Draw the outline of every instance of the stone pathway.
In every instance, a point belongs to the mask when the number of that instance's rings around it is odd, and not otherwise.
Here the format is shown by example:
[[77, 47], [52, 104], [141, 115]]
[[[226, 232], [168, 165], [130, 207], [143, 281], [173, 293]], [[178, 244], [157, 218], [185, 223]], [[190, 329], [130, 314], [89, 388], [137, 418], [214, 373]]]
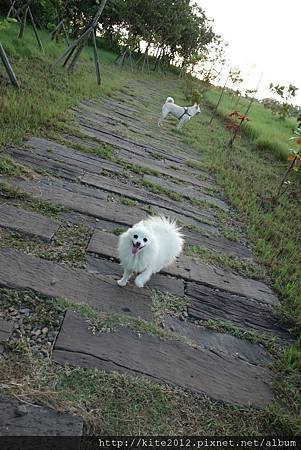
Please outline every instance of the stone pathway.
[[[289, 334], [283, 327], [277, 312], [278, 300], [271, 288], [261, 281], [251, 279], [205, 262], [182, 255], [175, 264], [153, 277], [147, 288], [141, 290], [132, 285], [125, 288], [118, 287], [116, 282], [122, 270], [118, 263], [116, 231], [120, 231], [153, 213], [169, 215], [180, 221], [186, 238], [186, 245], [194, 245], [226, 257], [234, 257], [247, 263], [252, 261], [252, 254], [242, 236], [239, 242], [224, 237], [220, 227], [219, 214], [227, 214], [233, 224], [233, 212], [218, 195], [218, 188], [211, 177], [201, 165], [201, 154], [185, 145], [167, 122], [162, 130], [156, 127], [156, 115], [133, 96], [119, 93], [113, 98], [84, 101], [74, 110], [79, 126], [62, 132], [55, 141], [35, 136], [20, 148], [7, 148], [6, 153], [41, 174], [30, 180], [1, 176], [0, 181], [43, 202], [50, 202], [65, 208], [55, 220], [16, 206], [9, 200], [0, 203], [0, 226], [51, 243], [63, 223], [84, 224], [92, 230], [86, 250], [85, 268], [77, 269], [11, 248], [0, 248], [0, 286], [13, 289], [30, 290], [52, 297], [69, 299], [77, 303], [89, 305], [96, 311], [138, 318], [149, 324], [155, 323], [176, 337], [165, 339], [119, 326], [113, 331], [94, 334], [86, 318], [68, 310], [52, 354], [53, 361], [77, 366], [144, 376], [158, 382], [172, 384], [228, 403], [265, 408], [272, 399], [270, 384], [272, 374], [267, 366], [272, 358], [263, 346], [231, 335], [231, 326], [259, 334], [265, 339], [275, 337], [280, 340], [289, 339]], [[158, 324], [152, 303], [153, 291], [186, 299], [187, 309], [173, 316], [165, 313]], [[134, 95], [138, 86], [151, 107], [159, 112], [163, 99], [146, 83], [142, 88], [134, 80], [127, 90]], [[208, 330], [203, 326], [212, 321], [227, 321], [229, 330]]]

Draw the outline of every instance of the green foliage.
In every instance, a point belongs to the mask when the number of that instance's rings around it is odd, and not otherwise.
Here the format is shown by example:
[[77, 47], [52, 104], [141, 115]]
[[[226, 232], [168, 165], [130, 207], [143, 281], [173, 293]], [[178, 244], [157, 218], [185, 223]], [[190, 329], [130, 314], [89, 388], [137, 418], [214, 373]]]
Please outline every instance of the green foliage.
[[271, 82], [269, 87], [271, 92], [278, 95], [281, 99], [283, 103], [278, 103], [277, 108], [272, 109], [274, 113], [275, 112], [278, 113], [279, 117], [282, 119], [284, 119], [290, 115], [291, 105], [290, 101], [294, 96], [295, 98], [298, 88], [290, 84], [289, 86], [279, 85], [275, 85]]
[[[244, 132], [261, 151], [271, 151], [286, 161], [289, 151], [287, 143], [291, 136], [292, 130], [296, 128], [296, 120], [293, 118], [287, 118], [275, 124], [275, 117], [273, 113], [267, 109], [260, 103], [255, 101], [252, 106], [248, 114], [250, 122], [244, 125]], [[218, 113], [223, 119], [232, 111], [234, 106], [233, 102], [233, 98], [231, 94], [225, 91], [222, 101], [219, 106]], [[216, 105], [219, 95], [219, 91], [213, 88], [204, 92], [204, 100], [210, 107], [214, 107]], [[242, 113], [245, 111], [250, 100], [241, 97], [239, 109]]]
[[[177, 58], [189, 59], [193, 55], [197, 58], [211, 42], [215, 40], [216, 36], [202, 9], [195, 4], [190, 4], [190, 0], [155, 0], [151, 1], [145, 0], [109, 0], [106, 5], [101, 17], [101, 27], [99, 31], [110, 49], [114, 49], [125, 46], [130, 47], [131, 51], [140, 53], [140, 41], [144, 40], [148, 44], [160, 49], [160, 58], [170, 62]], [[62, 17], [68, 30], [74, 37], [78, 36], [93, 17], [99, 5], [99, 1], [91, 0], [82, 1], [72, 0], [65, 2], [61, 0], [37, 0], [32, 2], [31, 6], [34, 16], [38, 18], [41, 25], [52, 31]], [[10, 5], [8, 0], [4, 0], [0, 7], [0, 14], [6, 15]], [[19, 0], [16, 5], [17, 8], [23, 3]]]

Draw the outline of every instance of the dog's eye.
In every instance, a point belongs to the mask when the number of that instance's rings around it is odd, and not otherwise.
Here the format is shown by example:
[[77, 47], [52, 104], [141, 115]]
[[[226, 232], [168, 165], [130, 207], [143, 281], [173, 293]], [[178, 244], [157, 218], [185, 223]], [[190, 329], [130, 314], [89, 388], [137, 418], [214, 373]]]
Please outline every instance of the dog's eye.
[[138, 239], [138, 235], [136, 233], [133, 237], [134, 239]]
[[147, 238], [144, 238], [143, 241], [146, 242], [147, 242]]

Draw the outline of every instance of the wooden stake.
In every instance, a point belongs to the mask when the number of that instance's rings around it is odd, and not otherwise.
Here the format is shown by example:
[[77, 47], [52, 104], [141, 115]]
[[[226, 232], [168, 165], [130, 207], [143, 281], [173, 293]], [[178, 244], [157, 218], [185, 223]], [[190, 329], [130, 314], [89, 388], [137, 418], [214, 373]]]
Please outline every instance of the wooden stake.
[[56, 36], [60, 29], [61, 27], [63, 30], [66, 42], [69, 47], [70, 44], [68, 34], [65, 24], [65, 19], [62, 19], [57, 25], [53, 31], [51, 33], [51, 40], [54, 40]]
[[29, 5], [28, 9], [27, 9], [29, 14], [30, 20], [32, 24], [35, 36], [39, 46], [42, 51], [43, 49], [42, 43], [41, 41], [38, 34], [34, 19]]
[[20, 29], [18, 37], [20, 39], [22, 38], [24, 33], [27, 19], [28, 7], [25, 10], [24, 15], [22, 19], [21, 26], [20, 24]]
[[217, 111], [219, 105], [223, 96], [231, 71], [230, 69], [230, 71], [225, 82], [221, 91], [221, 93], [217, 103], [215, 107], [210, 120], [208, 124], [208, 125], [212, 125], [211, 124], [214, 118]]
[[16, 0], [10, 0], [10, 3], [11, 5], [6, 18], [9, 19], [11, 15], [15, 16], [20, 24], [22, 23], [22, 21], [14, 6], [16, 2]]
[[70, 43], [68, 33], [64, 22], [64, 20], [62, 25], [65, 36], [65, 39], [68, 46], [70, 45]]
[[[66, 66], [68, 61], [73, 53], [76, 51], [72, 61], [68, 67], [68, 71], [73, 71], [77, 61], [81, 53], [86, 42], [92, 33], [94, 34], [94, 31], [98, 24], [99, 19], [106, 4], [107, 0], [101, 0], [99, 7], [93, 19], [85, 28], [82, 33], [79, 37], [73, 44], [69, 45], [68, 49], [58, 58], [52, 63], [51, 69], [52, 69], [65, 58], [64, 66]], [[97, 80], [101, 79], [100, 78], [100, 69], [99, 72], [99, 79], [97, 73]], [[94, 63], [97, 64], [96, 58]], [[99, 67], [95, 69], [98, 71]]]
[[51, 39], [52, 40], [53, 40], [56, 34], [59, 30], [59, 29], [62, 25], [64, 23], [64, 19], [62, 19], [57, 25], [54, 30], [50, 33]]
[[92, 32], [93, 48], [95, 64], [96, 72], [96, 76], [98, 85], [102, 84], [101, 83], [100, 66], [99, 62], [99, 58], [97, 46], [96, 39], [96, 31], [95, 28]]
[[73, 72], [76, 63], [79, 57], [82, 52], [86, 41], [89, 37], [89, 34], [80, 44], [77, 49], [75, 54], [67, 70], [69, 71], [67, 72]]
[[3, 62], [5, 68], [11, 82], [16, 88], [20, 88], [20, 86], [15, 75], [13, 70], [7, 57], [3, 47], [2, 46], [0, 42], [0, 57]]

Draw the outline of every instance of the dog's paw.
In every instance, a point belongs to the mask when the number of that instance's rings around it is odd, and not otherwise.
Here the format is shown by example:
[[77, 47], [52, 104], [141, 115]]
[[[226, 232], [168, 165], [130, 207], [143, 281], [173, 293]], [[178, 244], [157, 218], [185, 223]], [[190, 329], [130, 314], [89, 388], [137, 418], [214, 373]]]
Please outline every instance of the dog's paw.
[[125, 281], [122, 279], [118, 280], [117, 283], [118, 285], [124, 287], [122, 286], [126, 286], [127, 282], [128, 281]]
[[135, 280], [135, 285], [140, 288], [144, 287], [144, 284], [142, 280], [137, 277]]

